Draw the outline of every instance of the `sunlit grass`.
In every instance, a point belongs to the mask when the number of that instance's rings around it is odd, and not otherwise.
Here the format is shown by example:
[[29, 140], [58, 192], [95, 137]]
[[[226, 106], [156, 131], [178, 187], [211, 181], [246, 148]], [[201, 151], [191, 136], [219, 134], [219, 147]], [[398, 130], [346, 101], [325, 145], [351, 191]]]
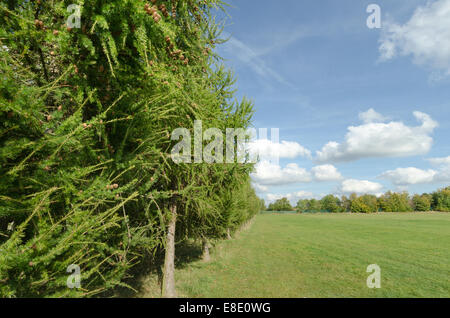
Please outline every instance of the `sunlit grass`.
[[[221, 243], [214, 249], [211, 262], [206, 264], [200, 261], [189, 263], [182, 268], [177, 269], [176, 275], [178, 294], [184, 297], [296, 297], [450, 297], [450, 213], [384, 213], [367, 215], [346, 214], [260, 215], [249, 229], [240, 233], [236, 238]], [[367, 276], [366, 269], [369, 264], [378, 264], [381, 268], [381, 289], [369, 289], [366, 284]]]

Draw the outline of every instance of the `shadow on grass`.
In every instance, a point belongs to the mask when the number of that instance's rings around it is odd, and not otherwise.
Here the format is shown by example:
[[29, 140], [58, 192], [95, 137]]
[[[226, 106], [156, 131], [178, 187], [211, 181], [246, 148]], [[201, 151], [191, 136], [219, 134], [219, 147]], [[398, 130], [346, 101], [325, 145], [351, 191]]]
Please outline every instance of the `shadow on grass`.
[[189, 264], [196, 261], [201, 260], [203, 252], [202, 249], [202, 245], [200, 242], [190, 241], [185, 241], [176, 246], [176, 254], [175, 265], [177, 269], [183, 269]]
[[[123, 281], [135, 290], [129, 288], [120, 286], [115, 289], [113, 297], [127, 298], [140, 297], [153, 298], [160, 297], [163, 276], [164, 254], [161, 250], [154, 255], [147, 255], [137, 264], [129, 270], [128, 275], [129, 277]], [[183, 241], [176, 245], [175, 267], [178, 269], [182, 269], [191, 263], [200, 260], [202, 257], [202, 246], [200, 242], [190, 240], [188, 241]]]

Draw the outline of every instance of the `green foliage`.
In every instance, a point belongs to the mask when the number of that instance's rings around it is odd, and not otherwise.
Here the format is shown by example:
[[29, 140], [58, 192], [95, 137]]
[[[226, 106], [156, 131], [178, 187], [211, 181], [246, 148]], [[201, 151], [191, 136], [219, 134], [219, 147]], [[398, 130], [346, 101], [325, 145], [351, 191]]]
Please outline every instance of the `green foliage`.
[[348, 197], [344, 195], [341, 199], [341, 203], [342, 211], [346, 212], [350, 211], [351, 207], [351, 199], [347, 198]]
[[264, 199], [258, 199], [260, 200], [259, 204], [260, 208], [260, 211], [266, 211], [267, 209], [266, 204]]
[[434, 211], [450, 212], [450, 187], [447, 187], [447, 188], [439, 190], [433, 193], [432, 197], [433, 203], [432, 203]]
[[315, 199], [311, 199], [309, 200], [308, 200], [306, 205], [307, 211], [314, 212], [319, 212], [321, 209], [320, 201]]
[[302, 213], [307, 211], [308, 204], [308, 200], [304, 199], [302, 199], [298, 201], [296, 206], [295, 209], [298, 213]]
[[356, 198], [352, 199], [350, 208], [351, 212], [358, 213], [369, 213], [378, 212], [378, 208], [377, 197], [374, 195], [370, 195], [366, 194]]
[[[250, 126], [253, 109], [252, 103], [245, 99], [241, 102], [233, 101], [233, 75], [219, 64], [213, 51], [220, 40], [220, 29], [210, 17], [210, 10], [222, 6], [219, 0], [157, 1], [159, 17], [146, 13], [145, 2], [139, 0], [9, 1], [0, 2], [0, 247], [0, 297], [57, 297], [62, 296], [85, 297], [107, 291], [118, 285], [122, 285], [128, 269], [141, 259], [142, 255], [164, 248], [164, 236], [168, 219], [168, 206], [175, 202], [179, 212], [177, 235], [181, 237], [221, 237], [227, 228], [236, 228], [260, 211], [260, 202], [250, 187], [249, 175], [253, 168], [250, 164], [211, 165], [207, 164], [177, 165], [171, 160], [170, 152], [174, 144], [169, 135], [175, 128], [186, 127], [192, 131], [193, 119], [203, 120], [205, 129], [246, 128]], [[68, 17], [67, 6], [73, 3], [82, 5], [81, 29], [69, 29], [66, 24]], [[75, 263], [81, 267], [81, 289], [68, 289], [66, 267]]]
[[413, 207], [411, 205], [408, 192], [398, 193], [387, 192], [387, 193], [380, 197], [379, 202], [380, 208], [385, 212], [408, 212], [413, 211]]
[[350, 211], [354, 213], [369, 213], [374, 212], [364, 201], [362, 198], [358, 198], [354, 200], [352, 200], [350, 208]]
[[[297, 212], [301, 213], [306, 212], [315, 212], [328, 211], [322, 207], [322, 201], [320, 201], [316, 199], [302, 199], [297, 202], [296, 208], [295, 208]], [[331, 209], [333, 209], [336, 207], [332, 207], [334, 200], [330, 198], [325, 199], [325, 201], [330, 201], [330, 203], [325, 204], [329, 204]]]
[[414, 195], [412, 200], [414, 209], [414, 211], [425, 212], [427, 212], [431, 210], [432, 198], [432, 196], [428, 194], [418, 195]]
[[344, 196], [340, 199], [332, 195], [328, 195], [324, 197], [319, 201], [315, 199], [303, 199], [298, 201], [295, 210], [300, 213], [307, 212], [330, 212], [334, 213], [345, 212], [361, 213], [386, 212], [410, 212], [415, 211], [424, 212], [432, 210], [450, 212], [450, 187], [436, 191], [432, 194], [413, 195], [412, 199], [407, 192], [398, 193], [388, 192], [378, 198], [374, 195], [367, 194], [359, 196], [353, 192], [350, 197]]
[[294, 211], [294, 209], [287, 198], [282, 198], [269, 205], [268, 210], [269, 211]]
[[321, 207], [321, 210], [326, 210], [324, 211], [335, 213], [342, 212], [341, 202], [339, 198], [338, 198], [333, 195], [328, 195], [321, 199], [320, 203]]

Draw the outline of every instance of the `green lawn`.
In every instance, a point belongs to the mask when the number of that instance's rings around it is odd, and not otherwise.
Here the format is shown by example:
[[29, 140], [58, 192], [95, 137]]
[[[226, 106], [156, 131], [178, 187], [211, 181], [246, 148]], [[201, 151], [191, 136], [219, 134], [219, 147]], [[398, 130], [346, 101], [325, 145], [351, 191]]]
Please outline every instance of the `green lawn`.
[[[244, 297], [292, 297], [296, 298], [307, 297], [450, 297], [450, 213], [391, 213], [366, 215], [344, 214], [275, 215], [269, 214], [257, 216], [250, 228], [240, 233], [236, 238], [221, 243], [214, 249], [211, 262], [207, 264], [200, 261], [193, 262], [177, 269], [176, 277], [179, 296], [186, 297], [216, 297], [221, 298]], [[366, 280], [369, 274], [365, 270], [369, 264], [378, 264], [381, 268], [381, 289], [369, 289], [366, 285]]]

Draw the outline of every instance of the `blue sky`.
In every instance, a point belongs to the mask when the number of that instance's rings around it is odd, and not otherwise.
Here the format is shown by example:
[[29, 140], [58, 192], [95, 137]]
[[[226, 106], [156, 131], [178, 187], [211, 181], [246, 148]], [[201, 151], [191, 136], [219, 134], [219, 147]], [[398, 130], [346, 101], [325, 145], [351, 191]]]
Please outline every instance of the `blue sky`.
[[[248, 96], [255, 104], [254, 126], [258, 128], [280, 128], [280, 141], [288, 141], [280, 151], [289, 153], [280, 160], [279, 166], [261, 164], [252, 177], [260, 195], [268, 201], [287, 195], [294, 203], [298, 198], [334, 193], [339, 195], [357, 191], [377, 194], [389, 190], [407, 190], [413, 193], [427, 192], [450, 184], [450, 32], [450, 0], [425, 1], [421, 0], [378, 1], [332, 0], [309, 1], [289, 0], [277, 1], [255, 0], [233, 0], [228, 11], [230, 16], [225, 22], [225, 31], [231, 40], [217, 48], [225, 63], [236, 72], [238, 97]], [[368, 29], [366, 22], [369, 15], [365, 10], [370, 3], [377, 3], [381, 9], [381, 29]]]

